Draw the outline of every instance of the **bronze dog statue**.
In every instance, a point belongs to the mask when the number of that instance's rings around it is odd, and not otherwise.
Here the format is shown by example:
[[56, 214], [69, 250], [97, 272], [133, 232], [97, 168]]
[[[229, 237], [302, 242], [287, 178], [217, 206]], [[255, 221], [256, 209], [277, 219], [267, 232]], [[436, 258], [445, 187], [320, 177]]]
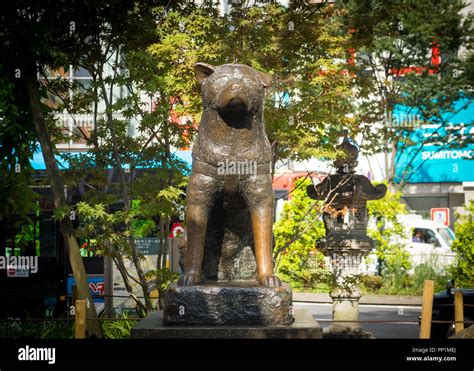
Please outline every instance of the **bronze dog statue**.
[[195, 285], [202, 282], [203, 259], [205, 252], [206, 232], [211, 211], [215, 206], [218, 199], [222, 199], [227, 195], [239, 195], [248, 209], [250, 216], [257, 275], [260, 284], [274, 287], [281, 286], [281, 281], [273, 272], [272, 247], [272, 230], [274, 206], [274, 195], [272, 187], [271, 170], [272, 153], [270, 144], [265, 133], [263, 118], [263, 108], [265, 89], [271, 82], [271, 76], [244, 65], [230, 64], [215, 66], [198, 62], [195, 66], [195, 74], [201, 88], [203, 111], [198, 135], [192, 151], [193, 159], [192, 171], [187, 189], [187, 246], [184, 275], [179, 280], [180, 285]]

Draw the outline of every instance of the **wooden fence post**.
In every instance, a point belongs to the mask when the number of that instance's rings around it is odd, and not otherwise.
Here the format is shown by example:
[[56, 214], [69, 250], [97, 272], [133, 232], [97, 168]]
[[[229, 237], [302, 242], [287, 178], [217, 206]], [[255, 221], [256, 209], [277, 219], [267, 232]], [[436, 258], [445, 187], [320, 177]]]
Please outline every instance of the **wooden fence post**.
[[78, 292], [77, 287], [78, 286], [74, 285], [72, 287], [72, 298], [71, 305], [74, 305], [75, 306], [76, 301], [78, 298]]
[[454, 299], [454, 303], [455, 323], [455, 333], [457, 333], [464, 330], [464, 325], [463, 320], [464, 322], [463, 303], [463, 295], [462, 291], [458, 289], [458, 290], [455, 291]]
[[86, 335], [86, 301], [84, 300], [76, 300], [75, 305], [75, 338], [78, 339], [85, 339]]
[[420, 329], [420, 339], [430, 339], [431, 330], [432, 312], [433, 301], [434, 285], [434, 281], [430, 280], [425, 280], [424, 282], [422, 307]]

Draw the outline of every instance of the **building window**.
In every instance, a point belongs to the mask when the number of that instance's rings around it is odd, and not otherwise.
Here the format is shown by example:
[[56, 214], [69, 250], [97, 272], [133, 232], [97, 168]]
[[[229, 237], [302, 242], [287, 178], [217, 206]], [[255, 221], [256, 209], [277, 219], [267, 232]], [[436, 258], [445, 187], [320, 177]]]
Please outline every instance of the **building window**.
[[[55, 70], [46, 69], [43, 76], [39, 76], [40, 82], [46, 85], [49, 83], [48, 96], [43, 102], [50, 107], [57, 110], [63, 103], [72, 101], [89, 90], [93, 80], [91, 75], [85, 68], [69, 66], [67, 69], [62, 67]], [[90, 102], [90, 107], [84, 106], [84, 113], [70, 113], [66, 109], [61, 112], [57, 112], [56, 121], [62, 136], [58, 146], [61, 149], [84, 149], [93, 130], [93, 114], [88, 112], [93, 112], [93, 104]], [[60, 83], [64, 81], [68, 82], [66, 90]]]

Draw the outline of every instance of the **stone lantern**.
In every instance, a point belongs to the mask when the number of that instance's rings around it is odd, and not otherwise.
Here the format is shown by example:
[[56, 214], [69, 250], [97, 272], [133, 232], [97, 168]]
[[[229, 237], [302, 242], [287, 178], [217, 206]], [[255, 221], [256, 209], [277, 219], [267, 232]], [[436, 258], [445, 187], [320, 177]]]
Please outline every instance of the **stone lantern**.
[[[361, 263], [374, 247], [374, 241], [367, 236], [367, 226], [368, 222], [367, 201], [383, 198], [388, 188], [382, 183], [374, 187], [366, 176], [354, 174], [359, 152], [358, 148], [345, 136], [343, 142], [337, 147], [342, 154], [335, 161], [336, 174], [330, 174], [319, 184], [315, 186], [311, 185], [307, 187], [307, 193], [310, 198], [323, 201], [323, 218], [326, 234], [325, 238], [317, 241], [317, 248], [325, 254], [330, 259], [334, 277], [333, 288], [331, 295], [333, 302], [333, 321], [358, 321], [360, 292], [357, 281]], [[358, 322], [334, 322], [330, 328], [330, 332], [348, 331], [353, 332], [361, 332], [362, 328]]]

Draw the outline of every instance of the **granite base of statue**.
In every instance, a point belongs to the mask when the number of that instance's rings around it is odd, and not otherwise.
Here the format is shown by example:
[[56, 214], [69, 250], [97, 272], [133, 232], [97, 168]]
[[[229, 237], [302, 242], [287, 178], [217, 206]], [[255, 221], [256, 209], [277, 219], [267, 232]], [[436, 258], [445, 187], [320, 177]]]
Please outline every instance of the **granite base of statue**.
[[271, 172], [272, 151], [264, 130], [263, 109], [265, 89], [271, 83], [271, 77], [248, 66], [233, 64], [218, 66], [200, 63], [194, 67], [203, 98], [203, 112], [197, 138], [193, 146], [193, 166], [187, 189], [186, 222], [187, 236], [184, 271], [178, 282], [169, 286], [165, 294], [163, 311], [151, 313], [132, 330], [132, 337], [137, 338], [322, 338], [322, 329], [306, 310], [293, 310], [291, 289], [275, 275], [272, 255], [274, 200]]
[[291, 291], [287, 285], [276, 288], [262, 287], [258, 283], [249, 281], [234, 281], [230, 282], [220, 281], [220, 282], [191, 286], [178, 286], [174, 284], [168, 289], [165, 298], [164, 310], [152, 312], [132, 329], [131, 338], [164, 339], [312, 339], [322, 338], [322, 329], [310, 313], [306, 310], [292, 308], [292, 298]]
[[292, 309], [292, 298], [291, 289], [286, 285], [278, 287], [262, 287], [258, 283], [250, 281], [228, 281], [192, 286], [179, 286], [173, 283], [167, 290], [164, 302], [164, 325], [174, 325], [181, 326], [185, 325], [200, 326], [220, 326], [259, 325], [264, 326], [289, 325], [293, 322]]

